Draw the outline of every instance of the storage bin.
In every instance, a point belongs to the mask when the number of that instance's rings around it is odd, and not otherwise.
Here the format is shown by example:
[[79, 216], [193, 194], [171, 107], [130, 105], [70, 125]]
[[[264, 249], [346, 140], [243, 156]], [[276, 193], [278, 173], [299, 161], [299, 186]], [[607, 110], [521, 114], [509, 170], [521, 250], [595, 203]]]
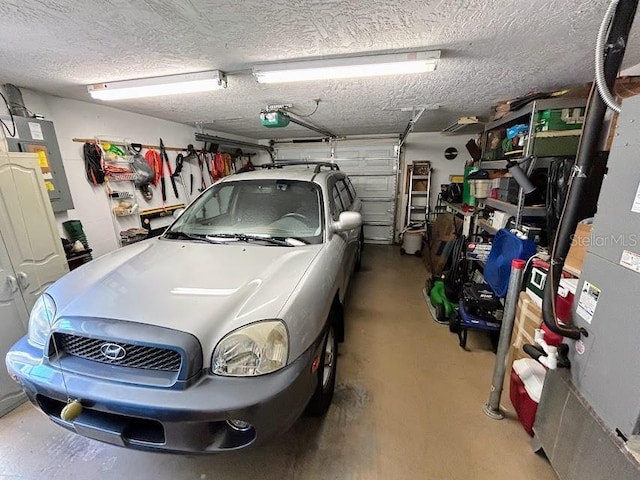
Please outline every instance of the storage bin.
[[473, 197], [478, 198], [485, 198], [489, 197], [492, 189], [493, 181], [488, 179], [480, 179], [478, 180], [469, 180], [470, 186], [470, 192]]
[[423, 228], [419, 230], [408, 230], [404, 231], [403, 236], [402, 249], [403, 253], [414, 255], [418, 255], [422, 252], [423, 239], [425, 231]]
[[581, 108], [557, 109], [544, 110], [540, 112], [538, 123], [536, 127], [536, 131], [555, 131], [581, 129], [584, 123], [585, 107]]

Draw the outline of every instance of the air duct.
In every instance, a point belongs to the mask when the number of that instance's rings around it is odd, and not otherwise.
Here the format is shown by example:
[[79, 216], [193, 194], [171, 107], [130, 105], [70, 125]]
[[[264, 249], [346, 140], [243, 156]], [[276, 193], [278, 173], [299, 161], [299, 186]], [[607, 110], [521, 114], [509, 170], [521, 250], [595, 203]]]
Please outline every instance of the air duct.
[[2, 85], [1, 90], [8, 104], [9, 109], [11, 113], [15, 116], [26, 117], [30, 117], [30, 116], [24, 102], [21, 91], [19, 88], [12, 84], [6, 84]]

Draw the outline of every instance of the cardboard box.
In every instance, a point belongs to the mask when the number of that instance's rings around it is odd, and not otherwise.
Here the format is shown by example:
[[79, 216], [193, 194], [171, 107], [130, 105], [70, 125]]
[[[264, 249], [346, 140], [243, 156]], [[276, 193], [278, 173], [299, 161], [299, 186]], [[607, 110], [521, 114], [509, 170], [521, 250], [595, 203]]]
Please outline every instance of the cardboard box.
[[528, 344], [534, 344], [535, 331], [542, 323], [542, 311], [529, 296], [526, 292], [521, 292], [519, 297], [514, 325], [508, 357], [507, 369], [510, 369], [513, 361], [523, 358], [530, 358], [522, 349], [523, 345]]
[[451, 252], [456, 238], [456, 233], [460, 228], [462, 221], [452, 214], [439, 214], [434, 224], [431, 236], [429, 240], [429, 255], [424, 255], [426, 265], [430, 270], [434, 278], [441, 275]]
[[576, 276], [580, 276], [582, 266], [587, 249], [591, 241], [591, 237], [592, 225], [590, 225], [579, 223], [573, 236], [571, 244], [565, 263], [565, 270]]

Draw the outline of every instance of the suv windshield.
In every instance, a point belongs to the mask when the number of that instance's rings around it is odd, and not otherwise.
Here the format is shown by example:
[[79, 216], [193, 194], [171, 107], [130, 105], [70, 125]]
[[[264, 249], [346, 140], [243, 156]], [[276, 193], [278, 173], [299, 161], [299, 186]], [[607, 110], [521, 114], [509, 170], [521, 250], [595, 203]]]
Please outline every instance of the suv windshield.
[[244, 180], [219, 183], [210, 188], [191, 205], [165, 233], [165, 237], [174, 238], [184, 238], [197, 237], [211, 239], [222, 242], [233, 239], [246, 240], [252, 236], [277, 239], [293, 239], [305, 243], [321, 243], [323, 226], [321, 193], [318, 185], [311, 182], [290, 180]]

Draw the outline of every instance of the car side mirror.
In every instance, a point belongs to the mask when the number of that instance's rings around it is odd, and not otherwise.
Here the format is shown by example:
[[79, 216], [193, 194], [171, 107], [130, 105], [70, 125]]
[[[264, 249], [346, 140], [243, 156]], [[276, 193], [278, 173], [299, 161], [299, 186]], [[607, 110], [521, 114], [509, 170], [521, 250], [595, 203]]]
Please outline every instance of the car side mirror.
[[343, 232], [352, 230], [358, 228], [362, 225], [362, 219], [361, 214], [357, 212], [345, 211], [340, 214], [338, 221], [334, 222], [333, 227], [334, 232]]
[[183, 213], [186, 210], [183, 208], [179, 208], [175, 210], [174, 210], [172, 215], [174, 219], [178, 219]]

